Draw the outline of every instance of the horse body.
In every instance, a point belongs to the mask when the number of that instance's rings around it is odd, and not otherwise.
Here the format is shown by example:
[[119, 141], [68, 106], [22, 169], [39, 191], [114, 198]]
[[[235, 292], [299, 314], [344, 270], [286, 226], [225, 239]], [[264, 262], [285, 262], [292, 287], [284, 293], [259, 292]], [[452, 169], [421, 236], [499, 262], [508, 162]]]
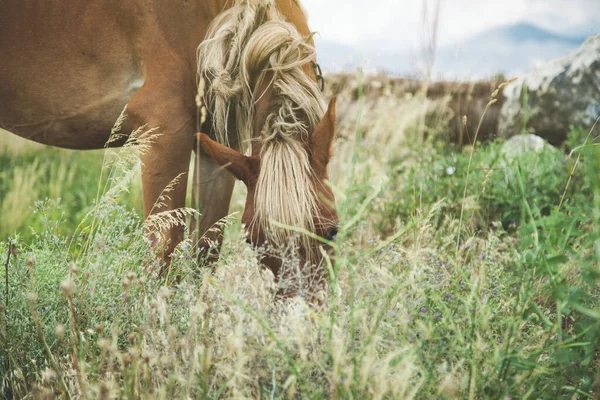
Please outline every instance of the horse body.
[[[111, 0], [92, 2], [77, 0], [67, 0], [48, 2], [31, 2], [16, 0], [0, 1], [0, 84], [0, 127], [26, 138], [44, 144], [73, 149], [97, 149], [105, 146], [114, 123], [126, 104], [143, 87], [148, 94], [168, 87], [181, 104], [171, 106], [185, 107], [190, 118], [195, 116], [194, 98], [196, 87], [196, 49], [206, 33], [207, 26], [218, 14], [229, 6], [227, 0], [198, 1], [184, 0], [171, 2], [131, 0], [126, 2]], [[299, 30], [307, 35], [308, 29], [299, 9], [290, 7], [295, 3], [280, 1], [280, 10], [297, 24]], [[123, 131], [132, 131], [130, 123]]]
[[[142, 178], [145, 216], [163, 211], [184, 207], [189, 164], [195, 143], [197, 109], [195, 99], [197, 88], [198, 65], [204, 63], [197, 55], [198, 46], [205, 38], [212, 21], [228, 9], [251, 3], [269, 4], [269, 0], [128, 0], [105, 0], [92, 2], [81, 0], [63, 0], [44, 2], [4, 0], [0, 5], [0, 127], [26, 138], [42, 143], [72, 149], [94, 149], [105, 147], [115, 121], [127, 105], [127, 118], [121, 132], [131, 132], [141, 127], [158, 128], [151, 132], [151, 149], [142, 155]], [[215, 222], [227, 215], [235, 178], [201, 150], [197, 161], [194, 193], [199, 192], [197, 202], [202, 213], [199, 223], [199, 233], [207, 232]], [[300, 36], [307, 38], [310, 34], [305, 16], [295, 0], [274, 0], [276, 12], [295, 27]], [[256, 85], [264, 88], [260, 101], [251, 104], [256, 109], [251, 136], [258, 137], [269, 114], [273, 95], [267, 81], [275, 76], [271, 73]], [[167, 248], [164, 254], [169, 254], [182, 237], [181, 227], [169, 227], [159, 234]], [[209, 123], [206, 132], [213, 139], [223, 135], [233, 149], [239, 148], [235, 127], [217, 133]], [[175, 181], [172, 191], [161, 207], [154, 206], [166, 186]], [[311, 80], [315, 80], [310, 64], [305, 62], [300, 68]], [[262, 146], [259, 142], [252, 150], [256, 157]], [[124, 138], [108, 144], [115, 147], [125, 142]], [[208, 233], [208, 239], [220, 239], [220, 235]]]
[[67, 148], [87, 149], [102, 148], [108, 139], [112, 126], [131, 96], [142, 86], [144, 79], [143, 62], [134, 33], [137, 25], [134, 15], [123, 2], [90, 3], [81, 1], [27, 2], [12, 0], [0, 2], [0, 52], [2, 59], [0, 66], [0, 126], [23, 137], [42, 143]]

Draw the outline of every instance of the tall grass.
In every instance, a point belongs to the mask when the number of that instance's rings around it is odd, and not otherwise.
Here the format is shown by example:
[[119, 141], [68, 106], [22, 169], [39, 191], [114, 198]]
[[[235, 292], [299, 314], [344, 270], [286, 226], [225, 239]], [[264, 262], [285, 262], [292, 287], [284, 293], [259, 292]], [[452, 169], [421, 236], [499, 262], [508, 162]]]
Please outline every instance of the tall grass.
[[[75, 151], [44, 147], [17, 137], [4, 131], [0, 131], [0, 240], [4, 241], [9, 237], [17, 235], [27, 242], [36, 234], [44, 229], [44, 217], [35, 213], [36, 203], [43, 202], [57, 205], [47, 209], [56, 219], [60, 216], [63, 221], [57, 228], [63, 234], [67, 235], [71, 233], [83, 217], [91, 208], [96, 200], [98, 190], [107, 184], [107, 176], [100, 180], [102, 168], [106, 168], [105, 161], [106, 153], [101, 151]], [[141, 216], [142, 205], [141, 196], [141, 184], [139, 179], [133, 179], [127, 191], [121, 191], [119, 198], [120, 203], [130, 209], [136, 209]], [[64, 204], [69, 210], [62, 209]]]
[[[110, 164], [107, 181], [94, 181], [87, 167], [63, 154], [50, 157], [32, 156], [22, 168], [39, 162], [33, 170], [64, 177], [61, 196], [77, 187], [85, 201], [37, 202], [27, 216], [35, 228], [31, 234], [22, 234], [0, 280], [8, 283], [8, 294], [1, 292], [0, 359], [2, 390], [4, 397], [75, 398], [517, 398], [595, 397], [600, 383], [597, 350], [599, 344], [598, 253], [600, 249], [600, 169], [598, 148], [588, 145], [578, 148], [581, 159], [574, 172], [562, 152], [533, 153], [510, 159], [501, 151], [501, 144], [477, 145], [471, 155], [436, 141], [445, 127], [422, 125], [430, 106], [414, 99], [365, 102], [359, 90], [357, 120], [347, 120], [341, 125], [331, 172], [341, 220], [335, 265], [329, 264], [329, 299], [323, 309], [311, 308], [301, 298], [275, 303], [276, 284], [271, 273], [261, 268], [241, 236], [241, 228], [234, 218], [229, 225], [221, 258], [213, 270], [197, 265], [188, 240], [177, 248], [173, 263], [174, 274], [183, 277], [178, 283], [148, 277], [144, 266], [152, 262], [152, 251], [143, 238], [143, 223], [126, 196], [134, 161]], [[51, 194], [38, 176], [34, 200]], [[569, 145], [576, 148], [588, 132], [573, 130]], [[88, 211], [94, 218], [94, 230], [77, 227]], [[2, 205], [15, 184], [11, 178], [3, 180]], [[561, 210], [557, 209], [571, 174], [572, 178]], [[0, 243], [0, 254], [9, 254], [8, 241]], [[233, 210], [243, 204], [240, 193], [236, 193]], [[106, 184], [121, 190], [96, 190]], [[70, 168], [60, 173], [60, 165], [66, 162]], [[105, 163], [99, 160], [95, 177]]]

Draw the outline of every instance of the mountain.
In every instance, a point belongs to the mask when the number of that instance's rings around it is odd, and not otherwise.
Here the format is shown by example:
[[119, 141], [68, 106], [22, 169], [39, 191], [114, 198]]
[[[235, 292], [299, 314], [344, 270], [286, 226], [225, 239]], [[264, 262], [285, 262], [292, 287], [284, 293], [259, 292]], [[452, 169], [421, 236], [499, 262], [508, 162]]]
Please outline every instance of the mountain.
[[[469, 38], [462, 42], [438, 49], [435, 56], [434, 71], [438, 77], [459, 79], [464, 78], [483, 78], [501, 73], [508, 76], [517, 75], [531, 70], [540, 64], [558, 58], [564, 57], [582, 44], [586, 38], [565, 36], [548, 31], [529, 23], [517, 23], [511, 25], [496, 27]], [[396, 75], [415, 74], [415, 65], [419, 65], [419, 59], [414, 52], [387, 53], [370, 50], [361, 50], [326, 42], [317, 42], [319, 60], [324, 70], [332, 71], [354, 69], [362, 65], [366, 70], [383, 70]], [[365, 58], [369, 60], [368, 64], [364, 63]]]
[[508, 25], [489, 30], [480, 35], [480, 39], [493, 38], [502, 38], [516, 43], [532, 41], [537, 43], [560, 42], [570, 43], [578, 46], [587, 38], [583, 37], [571, 37], [558, 35], [526, 22], [522, 22], [511, 25]]
[[471, 75], [484, 77], [500, 73], [507, 75], [518, 75], [533, 69], [538, 65], [567, 55], [576, 49], [585, 41], [585, 37], [571, 37], [555, 34], [528, 23], [519, 23], [489, 30], [456, 45], [443, 48], [438, 52], [436, 69], [444, 75], [460, 78]]

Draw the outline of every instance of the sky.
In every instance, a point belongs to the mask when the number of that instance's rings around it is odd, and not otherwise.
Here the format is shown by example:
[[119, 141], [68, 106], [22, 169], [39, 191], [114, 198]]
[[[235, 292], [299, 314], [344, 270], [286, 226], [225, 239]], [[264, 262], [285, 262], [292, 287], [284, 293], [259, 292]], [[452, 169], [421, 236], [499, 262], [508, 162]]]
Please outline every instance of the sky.
[[[432, 26], [437, 26], [436, 45], [438, 49], [455, 47], [483, 32], [499, 27], [523, 22], [532, 24], [556, 34], [569, 37], [586, 37], [600, 34], [600, 0], [389, 0], [301, 0], [307, 13], [311, 30], [318, 32], [317, 43], [324, 42], [342, 45], [357, 51], [381, 54], [420, 54], [424, 44], [430, 42]], [[542, 57], [546, 54], [551, 58], [561, 54], [560, 50], [545, 51], [535, 57]], [[439, 9], [438, 24], [434, 23], [436, 5]], [[522, 49], [520, 56], [527, 53], [527, 49]], [[526, 65], [533, 65], [533, 61]]]

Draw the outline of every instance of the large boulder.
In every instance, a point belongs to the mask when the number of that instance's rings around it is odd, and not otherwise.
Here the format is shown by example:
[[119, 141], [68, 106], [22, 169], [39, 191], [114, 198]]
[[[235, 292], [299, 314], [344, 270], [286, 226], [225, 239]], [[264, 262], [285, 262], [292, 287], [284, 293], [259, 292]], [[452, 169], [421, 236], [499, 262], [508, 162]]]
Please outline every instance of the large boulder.
[[[590, 128], [600, 115], [600, 35], [588, 40], [576, 51], [563, 59], [552, 62], [506, 86], [503, 92], [506, 99], [501, 110], [499, 126], [499, 136], [510, 137], [521, 133], [526, 114], [528, 131], [544, 138], [554, 145], [562, 143], [566, 138], [570, 125]], [[527, 113], [523, 112], [524, 86], [527, 86]]]

